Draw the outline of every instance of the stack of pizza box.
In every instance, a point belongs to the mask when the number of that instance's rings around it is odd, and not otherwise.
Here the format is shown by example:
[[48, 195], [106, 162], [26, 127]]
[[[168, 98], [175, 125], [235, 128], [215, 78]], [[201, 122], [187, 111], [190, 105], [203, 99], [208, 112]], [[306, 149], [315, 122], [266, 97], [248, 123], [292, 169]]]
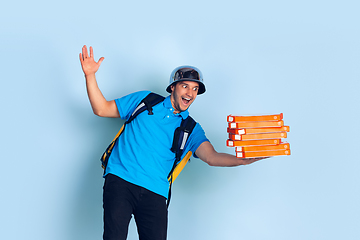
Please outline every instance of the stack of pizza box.
[[290, 144], [282, 140], [287, 137], [287, 132], [289, 132], [289, 126], [284, 126], [283, 115], [281, 112], [280, 114], [268, 115], [246, 116], [235, 116], [231, 115], [227, 116], [228, 127], [227, 130], [229, 137], [227, 141], [227, 146], [235, 148], [236, 157], [243, 158], [264, 157], [286, 155], [290, 155]]

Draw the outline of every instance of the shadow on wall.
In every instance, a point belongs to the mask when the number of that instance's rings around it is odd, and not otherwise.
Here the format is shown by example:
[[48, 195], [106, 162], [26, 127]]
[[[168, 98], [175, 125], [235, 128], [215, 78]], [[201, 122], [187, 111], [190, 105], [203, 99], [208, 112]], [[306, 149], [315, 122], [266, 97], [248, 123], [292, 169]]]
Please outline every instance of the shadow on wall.
[[103, 223], [102, 194], [103, 181], [103, 170], [101, 166], [100, 158], [103, 152], [116, 134], [124, 122], [124, 120], [118, 119], [94, 117], [93, 116], [89, 119], [85, 120], [84, 115], [89, 117], [89, 113], [82, 114], [74, 108], [74, 120], [83, 133], [83, 146], [79, 146], [81, 159], [73, 159], [78, 162], [77, 167], [76, 174], [73, 178], [75, 182], [72, 186], [71, 202], [69, 205], [68, 230], [70, 240], [87, 239], [102, 239]]
[[102, 184], [103, 186], [102, 170], [99, 165], [99, 162], [94, 161], [94, 157], [97, 153], [97, 151], [91, 151], [91, 153], [87, 154], [87, 159], [91, 159], [87, 165], [82, 170], [77, 179], [79, 180], [76, 187], [71, 206], [71, 215], [69, 225], [69, 240], [82, 239], [101, 239], [103, 226], [102, 217]]

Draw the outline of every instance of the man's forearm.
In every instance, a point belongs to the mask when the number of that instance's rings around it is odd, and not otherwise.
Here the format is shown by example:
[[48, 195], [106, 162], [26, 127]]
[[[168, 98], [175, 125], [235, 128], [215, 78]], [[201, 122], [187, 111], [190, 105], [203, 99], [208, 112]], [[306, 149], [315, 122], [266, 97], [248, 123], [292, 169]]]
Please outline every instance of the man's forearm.
[[245, 160], [241, 158], [237, 158], [236, 156], [225, 153], [217, 153], [219, 152], [215, 153], [208, 159], [208, 164], [212, 166], [217, 166], [230, 167], [242, 165], [246, 165], [252, 163], [251, 161], [250, 163], [248, 158], [246, 162]]
[[250, 164], [259, 160], [263, 159], [265, 158], [237, 158], [236, 156], [225, 153], [220, 153], [216, 151], [215, 150], [210, 142], [206, 141], [200, 145], [196, 151], [196, 155], [202, 160], [211, 166], [226, 166], [230, 167]]
[[101, 116], [102, 108], [103, 110], [107, 103], [107, 101], [100, 90], [97, 83], [96, 79], [95, 74], [92, 74], [85, 76], [86, 82], [87, 92], [91, 106], [95, 115]]

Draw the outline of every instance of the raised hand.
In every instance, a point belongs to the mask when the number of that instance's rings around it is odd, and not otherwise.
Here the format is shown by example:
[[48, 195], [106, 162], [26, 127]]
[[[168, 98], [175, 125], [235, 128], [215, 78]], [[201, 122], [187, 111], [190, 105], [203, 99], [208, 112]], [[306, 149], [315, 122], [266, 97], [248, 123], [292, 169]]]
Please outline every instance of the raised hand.
[[86, 45], [84, 45], [82, 49], [82, 53], [79, 54], [79, 56], [83, 72], [84, 72], [85, 76], [88, 76], [96, 73], [99, 68], [101, 64], [104, 59], [104, 57], [101, 57], [97, 62], [94, 60], [93, 49], [90, 45], [90, 55], [88, 55], [88, 51]]

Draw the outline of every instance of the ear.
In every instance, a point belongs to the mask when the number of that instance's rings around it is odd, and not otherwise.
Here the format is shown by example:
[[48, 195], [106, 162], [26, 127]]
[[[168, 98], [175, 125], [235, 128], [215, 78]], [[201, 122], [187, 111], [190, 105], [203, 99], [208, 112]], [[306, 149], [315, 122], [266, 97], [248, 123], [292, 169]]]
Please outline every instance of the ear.
[[177, 84], [172, 84], [170, 87], [171, 91], [174, 92], [175, 86]]

